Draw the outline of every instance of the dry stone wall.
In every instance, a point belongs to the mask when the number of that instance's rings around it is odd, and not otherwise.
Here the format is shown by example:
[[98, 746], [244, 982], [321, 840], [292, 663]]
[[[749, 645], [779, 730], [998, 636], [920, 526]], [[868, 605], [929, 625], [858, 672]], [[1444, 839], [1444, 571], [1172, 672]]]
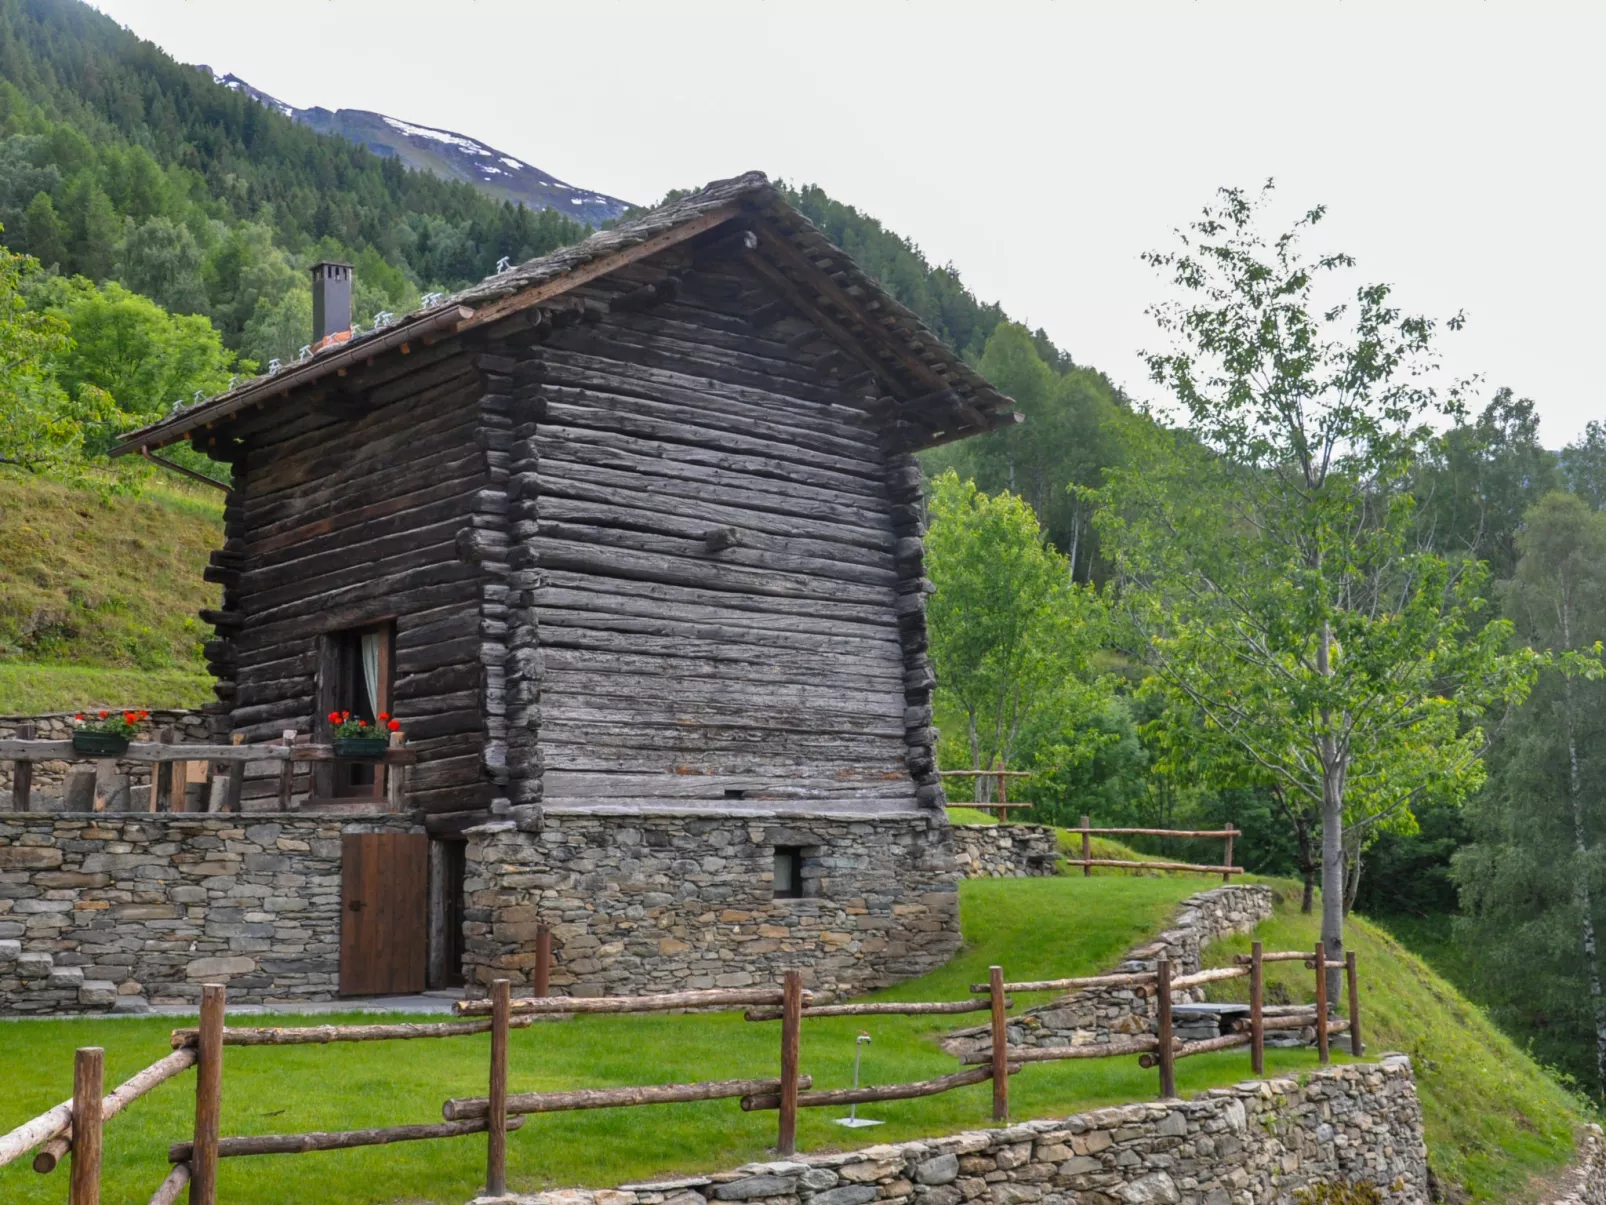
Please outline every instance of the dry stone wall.
[[495, 1200], [534, 1205], [966, 1205], [1272, 1205], [1317, 1182], [1370, 1182], [1394, 1205], [1426, 1205], [1429, 1199], [1421, 1112], [1407, 1058], [1386, 1055], [1379, 1064], [1324, 1067], [1302, 1080], [1278, 1079], [1213, 1090], [1193, 1100], [1129, 1105], [1069, 1117], [850, 1152], [747, 1165], [734, 1171], [601, 1191], [569, 1190]]
[[[164, 728], [173, 728], [175, 742], [184, 744], [207, 743], [207, 718], [199, 712], [184, 710], [151, 711], [138, 739], [151, 739]], [[74, 726], [72, 713], [61, 712], [29, 716], [0, 716], [0, 739], [16, 738], [23, 723], [32, 723], [35, 728], [35, 740], [66, 740], [71, 738]], [[62, 760], [34, 763], [32, 790], [34, 806], [40, 810], [51, 810], [59, 804], [65, 777], [71, 764]], [[151, 763], [119, 761], [117, 774], [127, 777], [133, 790], [149, 786]], [[0, 759], [0, 807], [9, 806], [14, 776], [14, 762]], [[81, 766], [94, 764], [80, 761]]]
[[[1271, 915], [1275, 895], [1268, 886], [1233, 883], [1201, 892], [1183, 901], [1170, 927], [1153, 941], [1128, 952], [1124, 960], [1108, 974], [1153, 971], [1159, 957], [1169, 958], [1175, 974], [1182, 975], [1201, 969], [1201, 950], [1210, 942], [1235, 933], [1247, 932]], [[1157, 1021], [1156, 1000], [1127, 988], [1101, 988], [1075, 992], [1050, 1003], [1027, 1009], [1009, 1019], [1008, 1032], [1010, 1045], [1056, 1046], [1106, 1042], [1118, 1037], [1151, 1032]], [[984, 1025], [955, 1031], [943, 1045], [958, 1054], [990, 1048], [990, 1033]], [[1183, 1004], [1194, 998], [1189, 991], [1178, 991], [1173, 999]]]
[[961, 874], [967, 878], [990, 877], [1030, 877], [1051, 876], [1056, 873], [1059, 854], [1056, 830], [1052, 826], [1024, 824], [967, 824], [952, 826], [955, 860]]
[[1578, 1157], [1554, 1191], [1545, 1197], [1543, 1205], [1606, 1205], [1606, 1141], [1600, 1126], [1591, 1123], [1586, 1128], [1579, 1144]]
[[227, 982], [231, 1001], [242, 1003], [329, 999], [337, 992], [341, 903], [341, 835], [348, 831], [410, 831], [406, 817], [379, 816], [75, 813], [0, 813], [0, 1014], [139, 1009], [144, 1004], [198, 1001], [202, 982]]
[[[801, 968], [811, 988], [863, 990], [919, 974], [943, 964], [960, 946], [957, 876], [948, 827], [939, 813], [850, 818], [775, 814], [730, 816], [658, 812], [634, 816], [604, 815], [520, 806], [504, 819], [470, 830], [466, 857], [465, 974], [472, 988], [504, 976], [524, 984], [535, 962], [535, 931], [543, 922], [553, 929], [552, 989], [567, 995], [615, 995], [775, 982], [787, 968]], [[775, 898], [776, 849], [794, 851], [801, 860], [802, 897]]]

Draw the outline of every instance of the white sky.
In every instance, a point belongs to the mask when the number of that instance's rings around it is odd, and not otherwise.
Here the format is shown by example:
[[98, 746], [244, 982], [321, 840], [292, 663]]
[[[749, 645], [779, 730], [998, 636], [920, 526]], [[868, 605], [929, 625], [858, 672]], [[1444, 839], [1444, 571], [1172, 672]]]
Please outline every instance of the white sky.
[[1288, 205], [1328, 204], [1320, 247], [1356, 254], [1364, 277], [1392, 282], [1404, 306], [1440, 316], [1465, 308], [1469, 328], [1445, 344], [1450, 367], [1537, 400], [1546, 444], [1559, 446], [1606, 412], [1595, 370], [1606, 268], [1601, 209], [1605, 6], [1584, 2], [1391, 3], [1260, 0], [940, 4], [929, 0], [568, 1], [486, 0], [95, 0], [101, 9], [182, 60], [233, 73], [298, 107], [363, 108], [472, 135], [573, 183], [636, 201], [754, 168], [793, 182], [815, 182], [914, 240], [935, 263], [952, 262], [972, 289], [1144, 397], [1152, 396], [1136, 352], [1158, 342], [1144, 308], [1162, 289], [1138, 253], [1161, 245], [1223, 184], [1254, 185], [1273, 175]]

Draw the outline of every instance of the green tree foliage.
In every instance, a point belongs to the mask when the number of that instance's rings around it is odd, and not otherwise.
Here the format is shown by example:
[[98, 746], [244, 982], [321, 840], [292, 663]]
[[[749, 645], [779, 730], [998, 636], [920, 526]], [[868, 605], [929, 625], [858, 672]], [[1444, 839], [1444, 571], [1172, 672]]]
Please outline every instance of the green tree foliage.
[[[1505, 1025], [1533, 1034], [1540, 1059], [1564, 1067], [1606, 1096], [1606, 1007], [1597, 937], [1606, 923], [1606, 683], [1556, 672], [1544, 676], [1495, 749], [1490, 784], [1468, 808], [1475, 842], [1456, 856], [1454, 867], [1465, 914], [1457, 923], [1457, 936], [1469, 955], [1481, 994]], [[1592, 654], [1606, 635], [1606, 517], [1575, 496], [1551, 494], [1531, 511], [1517, 543], [1522, 556], [1502, 601], [1519, 640], [1554, 653]]]
[[1153, 379], [1173, 392], [1190, 423], [1188, 435], [1153, 428], [1129, 446], [1132, 463], [1111, 471], [1099, 530], [1117, 565], [1142, 656], [1170, 705], [1178, 742], [1195, 741], [1210, 765], [1237, 760], [1242, 785], [1276, 787], [1321, 811], [1323, 936], [1335, 958], [1343, 951], [1343, 906], [1364, 840], [1381, 825], [1411, 825], [1416, 800], [1462, 798], [1482, 781], [1483, 717], [1522, 700], [1534, 678], [1539, 654], [1505, 649], [1510, 624], [1497, 620], [1475, 629], [1483, 570], [1418, 548], [1409, 478], [1431, 436], [1428, 419], [1455, 410], [1456, 397], [1436, 395], [1422, 375], [1432, 365], [1433, 322], [1400, 312], [1384, 285], [1362, 285], [1347, 305], [1324, 298], [1334, 274], [1353, 265], [1343, 254], [1306, 260], [1298, 240], [1323, 217], [1318, 208], [1269, 242], [1257, 229], [1270, 187], [1257, 199], [1231, 188], [1183, 234], [1181, 249], [1147, 257], [1187, 298], [1154, 311], [1174, 347], [1148, 357]]
[[[82, 428], [71, 411], [68, 398], [51, 369], [52, 360], [70, 346], [66, 322], [59, 317], [30, 310], [22, 291], [27, 280], [38, 273], [38, 262], [0, 248], [0, 464], [34, 473], [61, 472], [78, 461], [81, 449]], [[105, 397], [94, 399], [107, 410]]]
[[951, 709], [963, 718], [963, 750], [969, 769], [1017, 767], [1023, 735], [1030, 734], [1036, 757], [1051, 765], [1073, 765], [1089, 757], [1100, 742], [1098, 731], [1084, 721], [1108, 704], [1110, 684], [1093, 670], [1091, 657], [1104, 637], [1103, 608], [1093, 591], [1070, 584], [1066, 560], [1045, 542], [1033, 511], [1015, 494], [988, 495], [950, 472], [937, 479], [929, 503], [931, 522], [926, 541], [928, 572], [936, 588], [929, 605], [930, 652], [939, 680], [939, 709]]

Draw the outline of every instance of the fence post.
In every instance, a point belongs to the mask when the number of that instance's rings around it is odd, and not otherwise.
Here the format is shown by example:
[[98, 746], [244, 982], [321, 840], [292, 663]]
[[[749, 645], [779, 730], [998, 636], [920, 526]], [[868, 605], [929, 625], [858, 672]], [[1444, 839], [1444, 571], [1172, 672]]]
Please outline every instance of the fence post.
[[779, 1114], [777, 1152], [784, 1157], [795, 1153], [798, 1101], [801, 1018], [803, 989], [801, 971], [790, 970], [785, 973], [783, 985], [783, 1002]]
[[1355, 952], [1346, 952], [1346, 975], [1348, 994], [1351, 1054], [1358, 1057], [1363, 1054], [1364, 1048], [1361, 1035], [1361, 1028], [1358, 987], [1357, 956]]
[[1316, 984], [1316, 1031], [1319, 1062], [1325, 1064], [1330, 1061], [1328, 1028], [1328, 1001], [1326, 951], [1325, 943], [1317, 942], [1315, 948]]
[[1171, 964], [1169, 958], [1160, 958], [1156, 963], [1157, 977], [1159, 1058], [1158, 1063], [1160, 1071], [1160, 1098], [1165, 1099], [1176, 1097], [1171, 987]]
[[[25, 759], [18, 759], [14, 764], [14, 773], [12, 793], [12, 811], [27, 812], [30, 806], [31, 786], [33, 763]], [[16, 736], [18, 740], [34, 740], [36, 735], [36, 725], [31, 722], [24, 722], [17, 725]]]
[[75, 1051], [69, 1205], [99, 1205], [102, 1146], [102, 1109], [104, 1054], [102, 1047], [81, 1047]]
[[1257, 1076], [1264, 1075], [1263, 977], [1263, 943], [1255, 940], [1252, 945], [1250, 976], [1250, 1009], [1252, 1073]]
[[222, 1064], [226, 993], [224, 985], [206, 984], [202, 989], [198, 1038], [195, 1120], [191, 1160], [190, 1205], [216, 1205], [219, 1131], [220, 1125]]
[[552, 936], [550, 928], [544, 924], [538, 924], [536, 936], [536, 961], [534, 973], [534, 996], [545, 997], [550, 995], [550, 976], [552, 949]]
[[497, 978], [492, 985], [491, 1055], [488, 1099], [487, 1132], [487, 1167], [486, 1196], [500, 1196], [506, 1193], [506, 1115], [508, 1068], [508, 1043], [510, 1028], [510, 980]]
[[1082, 866], [1084, 877], [1091, 877], [1091, 867], [1090, 863], [1091, 853], [1090, 817], [1084, 814], [1081, 818], [1081, 834]]
[[1224, 857], [1223, 864], [1225, 868], [1222, 875], [1222, 883], [1229, 883], [1231, 878], [1231, 868], [1233, 864], [1233, 855], [1234, 835], [1237, 830], [1232, 823], [1228, 822], [1225, 827], [1226, 834], [1224, 846]]
[[993, 1102], [993, 1120], [999, 1123], [1008, 1119], [1008, 1068], [1007, 1023], [1005, 1011], [1004, 981], [1002, 967], [994, 965], [989, 968], [989, 983], [991, 1014], [991, 1071]]
[[281, 812], [291, 811], [293, 796], [294, 764], [289, 755], [294, 746], [296, 734], [295, 729], [283, 729], [282, 734], [282, 743], [286, 751], [286, 756], [279, 767], [278, 806]]

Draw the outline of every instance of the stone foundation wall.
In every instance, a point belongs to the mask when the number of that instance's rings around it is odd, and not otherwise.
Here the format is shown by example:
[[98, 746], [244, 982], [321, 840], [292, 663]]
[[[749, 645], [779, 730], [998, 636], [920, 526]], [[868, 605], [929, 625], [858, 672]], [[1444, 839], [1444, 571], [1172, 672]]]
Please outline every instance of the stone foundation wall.
[[[1169, 958], [1176, 976], [1200, 970], [1202, 948], [1221, 937], [1249, 931], [1271, 915], [1274, 897], [1270, 887], [1233, 883], [1201, 892], [1183, 901], [1170, 927], [1151, 942], [1131, 951], [1109, 974], [1153, 971], [1159, 957]], [[1115, 1037], [1151, 1032], [1157, 1021], [1157, 1000], [1124, 987], [1082, 990], [1045, 1005], [1034, 1006], [1009, 1019], [1009, 1044], [1051, 1046], [1106, 1042]], [[945, 1041], [945, 1047], [958, 1053], [990, 1047], [990, 1031], [984, 1026], [958, 1030]], [[1175, 993], [1177, 1003], [1192, 1000], [1195, 995], [1186, 990]]]
[[[151, 711], [138, 739], [153, 739], [163, 728], [173, 727], [175, 742], [183, 744], [207, 743], [207, 717], [195, 710]], [[33, 723], [36, 729], [35, 740], [66, 740], [71, 738], [74, 727], [72, 713], [63, 712], [29, 716], [0, 716], [0, 739], [15, 738], [22, 723]], [[33, 797], [32, 806], [37, 810], [54, 810], [52, 804], [58, 806], [69, 763], [62, 761], [35, 762], [31, 787]], [[132, 789], [149, 787], [151, 763], [119, 761], [118, 774], [128, 776]], [[0, 761], [0, 802], [9, 805], [14, 776], [14, 761]]]
[[1056, 875], [1059, 854], [1056, 830], [1052, 826], [1024, 824], [966, 824], [952, 826], [955, 860], [963, 877], [1035, 877]]
[[1380, 1064], [1321, 1068], [1302, 1080], [1278, 1079], [1211, 1091], [1193, 1100], [1131, 1105], [993, 1130], [746, 1166], [731, 1172], [597, 1191], [568, 1190], [515, 1198], [519, 1205], [865, 1205], [1267, 1205], [1289, 1201], [1297, 1190], [1319, 1182], [1371, 1182], [1395, 1205], [1427, 1205], [1429, 1198], [1421, 1114], [1408, 1059], [1386, 1055]]
[[[944, 963], [960, 946], [956, 866], [948, 826], [940, 815], [877, 816], [862, 819], [791, 815], [712, 816], [695, 812], [608, 816], [522, 806], [510, 817], [470, 830], [466, 854], [465, 975], [473, 989], [503, 975], [525, 984], [534, 965], [536, 927], [543, 922], [553, 929], [552, 989], [569, 995], [612, 995], [748, 985], [776, 981], [785, 969], [802, 968], [811, 988], [863, 990], [923, 973]], [[774, 898], [774, 852], [778, 846], [802, 851], [803, 898]]]
[[1579, 1143], [1578, 1158], [1553, 1191], [1544, 1198], [1544, 1205], [1606, 1205], [1606, 1143], [1600, 1125], [1589, 1124]]
[[0, 1014], [53, 1013], [199, 1000], [201, 982], [226, 982], [234, 1003], [329, 999], [337, 993], [341, 907], [341, 834], [356, 831], [410, 831], [409, 820], [399, 816], [352, 817], [294, 813], [247, 817], [215, 814], [0, 813]]

